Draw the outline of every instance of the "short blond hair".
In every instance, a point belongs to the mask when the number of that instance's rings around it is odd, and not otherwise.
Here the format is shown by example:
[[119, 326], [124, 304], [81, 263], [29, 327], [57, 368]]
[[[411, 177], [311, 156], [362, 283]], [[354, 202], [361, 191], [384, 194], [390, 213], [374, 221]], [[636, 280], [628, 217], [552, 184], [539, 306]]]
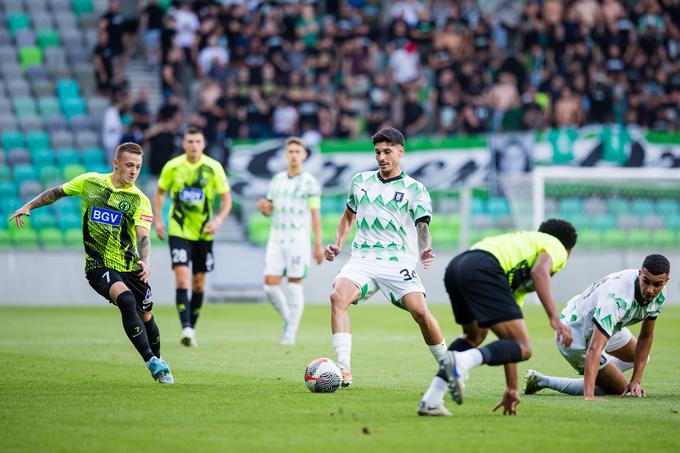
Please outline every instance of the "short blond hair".
[[115, 159], [119, 159], [122, 154], [126, 152], [133, 154], [143, 156], [144, 153], [142, 148], [139, 144], [132, 142], [127, 142], [119, 145], [116, 149], [115, 154]]
[[292, 136], [287, 139], [285, 143], [286, 149], [289, 145], [294, 144], [296, 144], [301, 146], [306, 149], [306, 148], [301, 138], [296, 136]]

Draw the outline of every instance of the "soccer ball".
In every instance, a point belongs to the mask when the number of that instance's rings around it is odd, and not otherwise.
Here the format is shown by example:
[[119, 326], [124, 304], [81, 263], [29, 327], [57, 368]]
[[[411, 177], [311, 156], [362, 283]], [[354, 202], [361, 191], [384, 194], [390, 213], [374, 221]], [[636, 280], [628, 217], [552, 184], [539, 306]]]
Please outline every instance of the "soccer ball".
[[341, 381], [341, 372], [338, 366], [331, 360], [327, 358], [320, 358], [311, 362], [307, 367], [305, 373], [305, 383], [311, 392], [320, 393], [330, 393], [334, 392], [340, 387]]

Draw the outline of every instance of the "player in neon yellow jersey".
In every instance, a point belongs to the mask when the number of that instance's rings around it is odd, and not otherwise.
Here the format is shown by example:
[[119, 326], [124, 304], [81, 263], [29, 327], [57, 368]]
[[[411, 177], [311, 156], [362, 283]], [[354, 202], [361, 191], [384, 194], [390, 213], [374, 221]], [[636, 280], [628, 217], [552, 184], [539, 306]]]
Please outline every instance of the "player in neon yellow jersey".
[[[153, 199], [153, 206], [156, 217], [155, 227], [158, 237], [164, 240], [167, 234], [161, 216], [163, 203], [166, 192], [170, 192], [171, 204], [168, 234], [168, 239], [176, 284], [176, 303], [182, 327], [182, 344], [186, 346], [196, 346], [195, 326], [202, 306], [205, 284], [205, 273], [214, 269], [213, 237], [231, 210], [232, 204], [227, 178], [223, 167], [219, 162], [204, 154], [205, 138], [200, 129], [190, 126], [184, 133], [183, 142], [184, 154], [171, 159], [163, 167]], [[216, 195], [220, 200], [220, 211], [213, 217], [213, 202]], [[187, 295], [190, 282], [192, 289], [191, 300]], [[189, 266], [192, 262], [192, 276], [190, 281]]]
[[78, 196], [82, 198], [83, 237], [85, 252], [85, 271], [89, 284], [96, 292], [119, 308], [125, 332], [145, 362], [154, 379], [161, 383], [172, 384], [174, 381], [167, 363], [162, 360], [160, 352], [160, 334], [152, 313], [151, 290], [149, 284], [151, 247], [149, 237], [149, 230], [153, 221], [149, 199], [135, 186], [142, 164], [143, 149], [135, 143], [124, 143], [117, 147], [113, 164], [113, 172], [109, 174], [85, 173], [64, 184], [48, 189], [16, 211], [9, 220], [15, 219], [18, 227], [23, 227], [22, 216], [30, 216], [30, 210], [48, 205], [65, 196]]
[[[269, 300], [284, 320], [284, 328], [279, 344], [291, 346], [295, 344], [297, 332], [304, 308], [304, 294], [301, 280], [306, 276], [310, 258], [310, 229], [314, 234], [314, 245], [313, 254], [317, 264], [321, 264], [323, 257], [321, 230], [320, 202], [321, 188], [316, 178], [309, 173], [302, 170], [302, 163], [307, 157], [307, 151], [301, 139], [296, 137], [291, 137], [286, 141], [285, 155], [289, 165], [288, 170], [274, 175], [268, 189], [266, 197], [259, 200], [257, 206], [264, 215], [273, 217], [265, 257], [265, 291]], [[287, 294], [281, 289], [280, 285], [283, 275], [288, 279]]]
[[[531, 346], [521, 307], [525, 294], [536, 291], [559, 341], [566, 347], [572, 342], [569, 328], [561, 322], [553, 300], [550, 285], [550, 277], [563, 268], [576, 242], [577, 236], [575, 229], [569, 222], [557, 219], [549, 219], [541, 224], [538, 231], [523, 231], [485, 238], [451, 261], [445, 272], [444, 282], [450, 298], [456, 322], [462, 326], [464, 334], [451, 344], [438, 372], [423, 397], [418, 410], [418, 415], [452, 415], [443, 405], [443, 395], [448, 387], [454, 401], [460, 405], [463, 399], [464, 382], [470, 369], [480, 365], [505, 365], [506, 389], [503, 397], [493, 410], [503, 407], [505, 414], [515, 415], [519, 397], [516, 362], [528, 360], [531, 355]], [[490, 329], [500, 339], [480, 348]]]

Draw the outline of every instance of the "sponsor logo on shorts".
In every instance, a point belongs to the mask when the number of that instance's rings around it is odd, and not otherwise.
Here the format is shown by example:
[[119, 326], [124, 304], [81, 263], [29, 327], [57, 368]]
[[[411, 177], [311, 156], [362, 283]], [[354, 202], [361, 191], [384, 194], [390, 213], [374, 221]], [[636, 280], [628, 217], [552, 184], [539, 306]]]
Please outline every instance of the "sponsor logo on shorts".
[[115, 226], [120, 226], [121, 223], [122, 213], [117, 211], [111, 210], [106, 209], [93, 206], [90, 212], [90, 221], [97, 223], [105, 224]]
[[195, 202], [202, 201], [204, 196], [204, 193], [202, 189], [192, 188], [183, 188], [180, 192], [180, 200], [185, 201], [191, 202]]
[[153, 221], [153, 217], [148, 215], [141, 214], [140, 216], [140, 220], [151, 223]]

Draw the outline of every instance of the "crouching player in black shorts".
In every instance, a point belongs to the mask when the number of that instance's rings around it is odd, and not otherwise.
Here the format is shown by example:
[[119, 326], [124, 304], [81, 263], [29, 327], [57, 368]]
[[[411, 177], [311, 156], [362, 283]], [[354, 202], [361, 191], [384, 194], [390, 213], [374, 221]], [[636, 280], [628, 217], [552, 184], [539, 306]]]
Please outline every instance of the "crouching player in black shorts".
[[126, 334], [145, 362], [153, 378], [163, 384], [173, 384], [174, 380], [167, 363], [160, 356], [160, 334], [152, 313], [151, 291], [148, 281], [150, 270], [149, 262], [151, 250], [149, 232], [153, 219], [149, 199], [135, 186], [142, 164], [143, 149], [135, 143], [124, 143], [117, 147], [113, 164], [113, 172], [109, 174], [85, 173], [64, 184], [48, 189], [16, 211], [9, 220], [15, 219], [19, 229], [23, 226], [22, 216], [29, 216], [32, 209], [48, 205], [65, 196], [78, 196], [82, 197], [83, 233], [86, 278], [94, 290], [119, 308]]
[[[550, 219], [541, 224], [537, 233], [526, 231], [488, 237], [473, 245], [471, 249], [455, 257], [446, 269], [444, 281], [450, 298], [456, 322], [463, 327], [463, 334], [452, 343], [446, 356], [440, 363], [440, 368], [419, 406], [418, 415], [452, 415], [443, 405], [443, 396], [448, 386], [454, 402], [462, 404], [464, 384], [470, 369], [480, 365], [505, 365], [506, 389], [502, 400], [495, 406], [494, 411], [502, 406], [505, 414], [514, 415], [520, 401], [516, 363], [530, 359], [531, 347], [526, 326], [521, 309], [524, 297], [528, 293], [536, 291], [558, 339], [567, 348], [571, 342], [570, 329], [561, 322], [553, 300], [550, 285], [550, 277], [563, 268], [576, 242], [577, 234], [572, 225], [564, 220]], [[499, 339], [480, 348], [490, 328]]]

